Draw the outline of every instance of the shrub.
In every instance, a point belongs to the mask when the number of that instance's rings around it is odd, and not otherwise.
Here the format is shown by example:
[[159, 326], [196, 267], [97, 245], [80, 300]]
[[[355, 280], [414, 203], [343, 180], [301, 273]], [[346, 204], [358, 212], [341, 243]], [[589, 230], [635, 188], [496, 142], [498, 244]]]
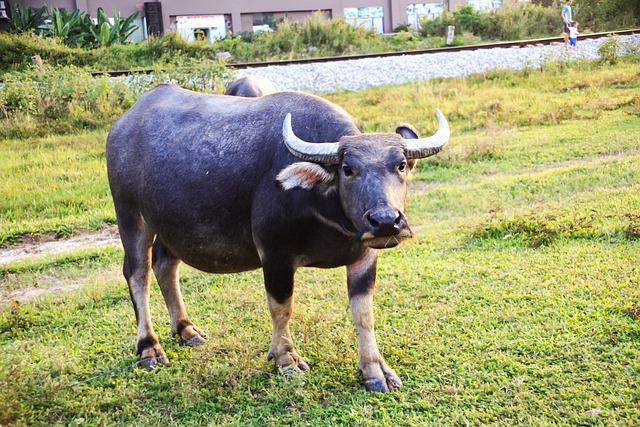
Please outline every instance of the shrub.
[[420, 21], [420, 27], [417, 32], [423, 37], [428, 37], [432, 36], [441, 37], [445, 37], [446, 35], [447, 28], [450, 24], [455, 26], [455, 22], [453, 16], [449, 13], [446, 12], [434, 19], [428, 19]]
[[48, 11], [49, 17], [51, 21], [50, 31], [51, 37], [67, 40], [66, 44], [72, 46], [82, 45], [84, 41], [84, 34], [82, 26], [82, 16], [78, 8], [71, 13], [69, 13], [63, 8], [61, 9], [55, 8]]
[[229, 37], [214, 44], [217, 50], [230, 52], [236, 61], [256, 61], [272, 59], [287, 59], [299, 57], [340, 55], [358, 52], [378, 52], [387, 50], [386, 44], [383, 39], [378, 36], [375, 30], [351, 25], [342, 19], [328, 19], [320, 12], [315, 12], [302, 23], [294, 22], [286, 18], [278, 23], [275, 32], [264, 32], [250, 35], [243, 33], [235, 37]]
[[97, 46], [108, 46], [120, 43], [124, 43], [138, 27], [132, 23], [139, 13], [135, 12], [127, 18], [121, 18], [114, 5], [112, 15], [113, 17], [113, 23], [101, 7], [97, 8], [97, 19], [95, 25], [90, 18], [84, 20], [86, 28], [86, 47]]
[[12, 17], [9, 21], [8, 28], [10, 32], [20, 33], [37, 31], [43, 35], [59, 39], [69, 46], [81, 46], [87, 48], [102, 46], [107, 46], [118, 43], [124, 43], [128, 38], [138, 27], [133, 23], [139, 12], [135, 12], [127, 18], [122, 18], [114, 5], [111, 20], [101, 7], [97, 9], [97, 16], [95, 24], [90, 15], [77, 9], [70, 13], [63, 8], [55, 8], [49, 9], [45, 6], [37, 10], [30, 7], [20, 7], [14, 2], [12, 6]]
[[114, 44], [110, 46], [91, 49], [86, 49], [64, 45], [60, 39], [46, 38], [32, 33], [20, 35], [0, 32], [0, 75], [4, 72], [13, 72], [29, 70], [32, 66], [31, 57], [37, 55], [47, 64], [54, 67], [64, 66], [91, 67], [92, 71], [100, 71], [143, 68], [152, 68], [157, 65], [178, 63], [186, 58], [192, 58], [217, 61], [216, 56], [216, 46], [202, 42], [196, 43], [188, 43], [180, 37], [179, 33], [173, 31], [159, 38], [151, 37], [146, 43], [134, 44]]
[[32, 7], [21, 7], [15, 2], [10, 3], [12, 16], [8, 23], [8, 31], [15, 33], [24, 33], [37, 31], [44, 25], [47, 18], [46, 14], [47, 10], [46, 5], [36, 10]]
[[451, 14], [446, 13], [432, 20], [422, 21], [419, 31], [422, 36], [444, 36], [448, 25], [456, 26], [456, 33], [470, 32], [484, 40], [511, 40], [542, 37], [553, 35], [557, 35], [561, 22], [560, 16], [556, 9], [528, 3], [518, 3], [516, 4], [504, 4], [501, 8], [487, 12], [476, 11], [469, 5], [465, 5]]
[[622, 45], [620, 42], [618, 37], [611, 35], [609, 35], [606, 40], [598, 47], [598, 53], [602, 62], [606, 62], [613, 65], [617, 62], [619, 58], [622, 53]]
[[581, 27], [591, 29], [592, 31], [601, 32], [627, 28], [636, 28], [640, 23], [640, 3], [636, 0], [610, 0], [606, 1], [596, 0], [580, 0], [574, 7], [574, 14]]
[[101, 50], [88, 50], [76, 48], [72, 48], [61, 43], [60, 39], [49, 38], [45, 38], [39, 35], [32, 33], [20, 35], [0, 32], [0, 73], [22, 71], [30, 69], [32, 64], [31, 57], [36, 55], [40, 56], [45, 63], [57, 66], [73, 65], [79, 67], [91, 65], [99, 61], [100, 56], [105, 52]]
[[73, 66], [65, 67], [45, 67], [44, 71], [31, 70], [19, 73], [9, 73], [5, 75], [5, 85], [0, 88], [0, 138], [19, 137], [69, 132], [74, 130], [107, 127], [138, 99], [141, 94], [160, 83], [170, 83], [201, 92], [222, 92], [224, 87], [223, 82], [230, 79], [230, 71], [218, 62], [202, 62], [186, 61], [178, 66], [173, 66], [163, 70], [158, 69], [151, 75], [139, 75], [124, 79], [120, 78], [116, 79], [105, 76], [92, 77], [89, 73]]

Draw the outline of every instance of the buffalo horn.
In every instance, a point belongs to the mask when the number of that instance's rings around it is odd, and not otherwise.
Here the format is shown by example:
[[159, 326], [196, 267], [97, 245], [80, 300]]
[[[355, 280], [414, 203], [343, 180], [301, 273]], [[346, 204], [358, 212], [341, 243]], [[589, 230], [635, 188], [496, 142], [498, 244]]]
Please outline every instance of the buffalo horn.
[[406, 152], [405, 152], [407, 159], [419, 159], [429, 157], [439, 152], [448, 142], [450, 135], [450, 131], [448, 123], [444, 115], [436, 108], [436, 114], [438, 122], [438, 129], [435, 134], [430, 137], [418, 139], [405, 139], [406, 147]]
[[304, 141], [296, 136], [293, 131], [291, 121], [291, 114], [287, 112], [283, 125], [283, 135], [285, 144], [291, 153], [302, 160], [316, 162], [326, 164], [334, 164], [339, 162], [338, 152], [339, 142], [329, 143], [311, 143]]

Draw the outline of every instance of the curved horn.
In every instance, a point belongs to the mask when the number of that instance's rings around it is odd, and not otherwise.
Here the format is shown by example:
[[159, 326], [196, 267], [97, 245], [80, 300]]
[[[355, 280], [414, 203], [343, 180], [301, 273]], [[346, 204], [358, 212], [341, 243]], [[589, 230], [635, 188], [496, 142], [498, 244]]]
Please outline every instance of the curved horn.
[[438, 129], [436, 133], [430, 137], [418, 139], [405, 139], [406, 147], [406, 155], [407, 159], [417, 159], [429, 157], [439, 152], [448, 142], [450, 135], [450, 129], [447, 121], [444, 115], [436, 108], [436, 114], [438, 122]]
[[283, 135], [285, 144], [291, 153], [302, 160], [316, 162], [326, 164], [334, 164], [339, 162], [338, 152], [339, 142], [329, 143], [310, 143], [302, 140], [294, 134], [291, 123], [291, 113], [287, 113], [283, 125]]

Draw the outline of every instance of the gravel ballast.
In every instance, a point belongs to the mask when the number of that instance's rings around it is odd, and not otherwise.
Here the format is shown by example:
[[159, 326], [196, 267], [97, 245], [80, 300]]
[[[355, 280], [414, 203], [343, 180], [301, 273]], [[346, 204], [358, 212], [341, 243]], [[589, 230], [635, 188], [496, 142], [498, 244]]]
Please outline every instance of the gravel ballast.
[[[544, 63], [564, 58], [568, 60], [589, 59], [599, 59], [598, 48], [607, 38], [577, 40], [577, 49], [566, 49], [563, 43], [519, 48], [499, 48], [467, 51], [384, 57], [378, 57], [343, 61], [263, 67], [237, 70], [237, 77], [248, 75], [259, 75], [271, 81], [278, 90], [300, 90], [315, 93], [330, 93], [341, 90], [358, 90], [376, 86], [428, 80], [434, 78], [452, 78], [499, 69], [521, 69], [527, 67], [539, 67]], [[640, 46], [640, 35], [618, 36], [622, 46]]]

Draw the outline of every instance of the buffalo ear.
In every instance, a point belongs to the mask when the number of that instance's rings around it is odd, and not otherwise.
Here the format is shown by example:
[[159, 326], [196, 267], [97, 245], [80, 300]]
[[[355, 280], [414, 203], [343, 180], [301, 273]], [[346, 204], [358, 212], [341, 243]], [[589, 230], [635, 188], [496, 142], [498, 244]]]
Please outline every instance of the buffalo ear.
[[400, 134], [404, 139], [419, 139], [420, 137], [418, 132], [412, 125], [405, 123], [401, 123], [396, 129], [396, 133]]
[[[411, 124], [401, 123], [396, 129], [396, 133], [400, 134], [404, 139], [419, 139], [420, 137], [418, 132]], [[418, 160], [413, 160], [408, 160], [407, 164], [410, 171], [414, 170]]]
[[276, 178], [285, 191], [295, 188], [299, 188], [307, 190], [315, 190], [325, 195], [334, 190], [337, 184], [337, 175], [335, 167], [326, 167], [320, 164], [308, 162], [298, 162], [288, 166], [279, 173]]

